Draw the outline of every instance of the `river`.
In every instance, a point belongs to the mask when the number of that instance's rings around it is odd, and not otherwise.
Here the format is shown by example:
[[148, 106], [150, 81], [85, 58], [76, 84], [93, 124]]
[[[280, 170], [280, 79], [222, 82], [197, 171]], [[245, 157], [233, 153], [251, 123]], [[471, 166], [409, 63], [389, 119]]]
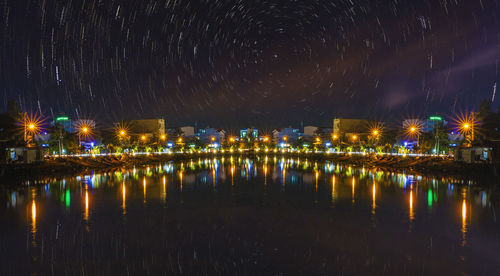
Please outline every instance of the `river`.
[[257, 157], [249, 158], [235, 156], [226, 158], [196, 159], [186, 162], [170, 162], [132, 169], [60, 178], [43, 178], [19, 181], [5, 180], [0, 185], [0, 275], [35, 274], [102, 275], [119, 274], [125, 275], [218, 274], [274, 275], [279, 274], [411, 274], [457, 275], [462, 274], [500, 274], [500, 225], [497, 219], [500, 197], [495, 181], [480, 183], [451, 176], [439, 178], [355, 167], [327, 162], [316, 162], [302, 158]]

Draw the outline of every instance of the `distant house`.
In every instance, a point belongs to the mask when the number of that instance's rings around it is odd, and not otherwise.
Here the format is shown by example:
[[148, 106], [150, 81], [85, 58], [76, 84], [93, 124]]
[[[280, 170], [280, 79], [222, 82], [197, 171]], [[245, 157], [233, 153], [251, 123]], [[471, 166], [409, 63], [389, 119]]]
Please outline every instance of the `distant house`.
[[304, 136], [307, 137], [311, 137], [316, 135], [316, 133], [319, 128], [315, 126], [305, 126], [304, 129]]
[[273, 142], [277, 144], [282, 144], [284, 145], [296, 142], [302, 135], [299, 130], [294, 128], [288, 127], [289, 128], [277, 129], [273, 130]]
[[11, 148], [7, 149], [7, 155], [5, 156], [6, 160], [6, 163], [18, 163], [29, 164], [41, 161], [43, 160], [43, 153], [41, 149], [37, 147], [14, 147], [16, 148]]
[[470, 164], [492, 164], [493, 160], [493, 149], [489, 147], [479, 147], [459, 147], [455, 149], [454, 158], [455, 161], [462, 162]]
[[165, 122], [163, 118], [159, 118], [157, 119], [150, 119], [132, 120], [128, 122], [131, 128], [132, 133], [142, 137], [143, 136], [149, 138], [156, 136], [163, 135], [166, 133], [165, 128]]
[[349, 139], [355, 135], [359, 137], [362, 134], [368, 134], [369, 132], [370, 120], [358, 119], [335, 118], [333, 122], [333, 135], [336, 135], [338, 137], [345, 137]]
[[217, 147], [222, 143], [224, 143], [225, 139], [225, 131], [220, 129], [210, 128], [206, 128], [204, 129], [200, 129], [198, 135], [199, 138], [202, 143], [208, 145], [213, 145]]
[[195, 136], [195, 131], [194, 127], [190, 126], [184, 126], [179, 128], [182, 133], [184, 137], [191, 137]]

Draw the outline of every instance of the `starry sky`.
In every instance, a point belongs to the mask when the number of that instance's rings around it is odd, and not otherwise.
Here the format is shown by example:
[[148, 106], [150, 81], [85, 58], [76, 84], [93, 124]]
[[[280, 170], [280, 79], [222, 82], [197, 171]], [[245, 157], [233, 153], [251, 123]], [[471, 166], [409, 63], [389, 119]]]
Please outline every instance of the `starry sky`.
[[68, 115], [95, 119], [99, 123], [110, 123], [117, 120], [163, 116], [170, 127], [196, 123], [200, 126], [231, 127], [255, 126], [259, 127], [307, 124], [330, 126], [333, 117], [367, 117], [382, 120], [400, 119], [409, 116], [424, 116], [437, 112], [448, 115], [475, 107], [482, 98], [492, 100], [495, 108], [499, 105], [499, 95], [494, 99], [494, 84], [500, 81], [500, 0], [494, 0], [346, 0], [95, 0], [0, 0], [0, 109], [4, 109], [8, 100], [17, 99], [25, 110], [38, 111], [49, 117], [64, 111]]

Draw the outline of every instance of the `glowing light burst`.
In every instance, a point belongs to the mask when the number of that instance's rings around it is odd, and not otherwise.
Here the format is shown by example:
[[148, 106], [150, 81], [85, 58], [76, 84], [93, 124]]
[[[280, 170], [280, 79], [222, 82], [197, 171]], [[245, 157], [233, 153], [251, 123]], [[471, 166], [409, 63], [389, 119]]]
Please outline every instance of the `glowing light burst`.
[[384, 129], [384, 127], [383, 123], [379, 122], [373, 122], [369, 124], [369, 128], [370, 134], [373, 138], [378, 138], [383, 135], [382, 134]]
[[44, 124], [45, 120], [41, 115], [36, 113], [32, 114], [30, 114], [26, 113], [23, 117], [23, 118], [19, 123], [21, 126], [24, 133], [24, 137], [25, 141], [28, 140], [28, 136], [32, 136], [36, 135], [41, 132], [43, 124]]
[[118, 123], [120, 124], [115, 125], [114, 130], [115, 134], [118, 139], [123, 139], [129, 136], [130, 134], [130, 128], [127, 124], [123, 123]]
[[93, 136], [94, 135], [95, 123], [93, 120], [82, 119], [75, 122], [75, 127], [80, 137], [84, 138], [88, 138]]
[[403, 122], [403, 126], [405, 134], [408, 138], [415, 138], [421, 135], [423, 128], [423, 123], [421, 120], [417, 119], [408, 119]]
[[474, 133], [477, 132], [477, 126], [480, 122], [475, 118], [474, 113], [470, 112], [465, 112], [467, 113], [462, 113], [457, 115], [453, 120], [454, 129], [464, 136], [471, 144], [474, 139]]

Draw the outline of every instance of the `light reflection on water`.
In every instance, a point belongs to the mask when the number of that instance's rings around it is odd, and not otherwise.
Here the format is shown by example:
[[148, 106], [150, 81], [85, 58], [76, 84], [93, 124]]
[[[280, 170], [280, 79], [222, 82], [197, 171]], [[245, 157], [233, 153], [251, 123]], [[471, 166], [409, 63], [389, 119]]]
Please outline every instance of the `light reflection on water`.
[[[94, 219], [104, 213], [108, 216], [118, 215], [126, 219], [131, 212], [156, 212], [155, 206], [160, 205], [167, 209], [185, 206], [193, 209], [218, 208], [227, 209], [239, 207], [258, 206], [262, 208], [291, 207], [289, 211], [318, 209], [352, 214], [353, 222], [359, 220], [359, 228], [363, 227], [363, 213], [368, 217], [371, 230], [380, 227], [391, 228], [396, 235], [434, 235], [424, 224], [431, 222], [441, 222], [443, 231], [454, 229], [450, 235], [450, 242], [467, 249], [470, 229], [490, 233], [499, 233], [494, 214], [495, 198], [486, 190], [471, 189], [475, 184], [452, 178], [433, 178], [410, 174], [387, 172], [363, 167], [359, 168], [326, 162], [320, 162], [297, 158], [293, 159], [270, 157], [252, 159], [232, 156], [228, 158], [191, 160], [187, 162], [158, 164], [146, 167], [60, 179], [47, 179], [23, 183], [25, 188], [6, 190], [2, 196], [4, 208], [0, 209], [0, 217], [12, 214], [21, 215], [16, 210], [20, 209], [29, 210], [30, 216], [29, 223], [31, 247], [36, 248], [41, 237], [47, 238], [46, 224], [56, 223], [79, 212], [86, 232], [100, 231], [102, 220]], [[79, 232], [78, 224], [62, 225], [61, 229]], [[483, 225], [484, 221], [493, 221], [494, 229], [482, 230], [492, 227], [490, 223]], [[471, 220], [473, 210], [481, 219]], [[405, 213], [405, 223], [397, 217]], [[332, 214], [319, 213], [326, 218]], [[498, 248], [498, 242], [490, 245]], [[370, 230], [360, 228], [361, 232]], [[495, 238], [486, 236], [482, 239]]]

